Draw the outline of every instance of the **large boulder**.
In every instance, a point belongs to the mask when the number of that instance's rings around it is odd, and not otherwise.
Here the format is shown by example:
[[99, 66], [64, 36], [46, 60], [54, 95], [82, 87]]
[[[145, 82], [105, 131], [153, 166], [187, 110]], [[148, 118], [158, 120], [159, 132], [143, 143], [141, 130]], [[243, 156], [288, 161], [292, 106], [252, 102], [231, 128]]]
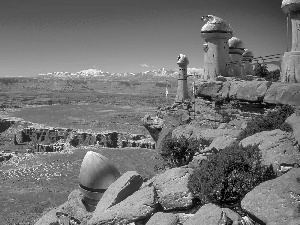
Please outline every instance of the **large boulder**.
[[221, 208], [214, 204], [210, 203], [203, 206], [196, 212], [194, 216], [190, 218], [185, 222], [184, 221], [183, 225], [214, 225], [218, 224], [219, 221], [221, 217], [222, 211], [224, 211], [229, 218], [233, 221], [237, 221], [242, 218], [235, 212], [227, 208]]
[[299, 149], [296, 141], [292, 133], [286, 132], [285, 132], [278, 129], [270, 131], [265, 131], [257, 133], [242, 140], [240, 143], [243, 147], [250, 146], [258, 145], [262, 155], [262, 165], [272, 165], [276, 173], [280, 170], [281, 166], [287, 166], [296, 164], [300, 163], [300, 158]]
[[156, 191], [155, 191], [154, 187], [146, 187], [137, 191], [133, 194], [128, 197], [124, 200], [117, 204], [100, 213], [94, 213], [92, 218], [88, 221], [88, 225], [105, 225], [122, 224], [126, 224], [137, 221], [150, 216], [158, 206], [157, 201]]
[[295, 138], [298, 142], [299, 145], [300, 143], [300, 113], [298, 112], [299, 113], [294, 113], [290, 116], [287, 118], [285, 122], [289, 124], [292, 127], [294, 136], [295, 136]]
[[147, 225], [177, 225], [178, 223], [178, 216], [172, 213], [168, 213], [158, 212], [154, 214], [146, 224]]
[[300, 206], [300, 168], [294, 168], [285, 174], [275, 179], [268, 181], [262, 183], [246, 194], [241, 203], [242, 208], [246, 210], [260, 220], [269, 225], [281, 225], [285, 224], [290, 225], [295, 224], [293, 225], [299, 224], [300, 212], [299, 210]]
[[85, 210], [85, 207], [81, 200], [82, 198], [82, 194], [79, 190], [75, 190], [70, 193], [70, 194], [68, 198], [68, 201], [61, 205], [51, 210], [41, 217], [35, 224], [36, 225], [51, 225], [60, 223], [60, 219], [57, 215], [57, 213], [63, 213], [67, 215], [69, 215], [64, 219], [68, 221], [72, 217], [80, 221], [82, 225], [86, 224], [88, 220], [92, 217], [92, 213], [89, 212]]
[[189, 178], [192, 173], [193, 175], [194, 169], [190, 168], [174, 168], [165, 171], [165, 172], [154, 177], [151, 181], [157, 192], [158, 197], [158, 201], [165, 210], [178, 209], [186, 209], [192, 207], [194, 198], [191, 192], [187, 187]]
[[245, 147], [251, 145], [257, 145], [261, 151], [262, 155], [262, 163], [265, 165], [273, 165], [274, 169], [281, 165], [294, 165], [300, 163], [299, 147], [295, 138], [293, 134], [289, 132], [282, 131], [278, 129], [270, 131], [264, 131], [253, 135], [242, 140], [240, 144]]
[[266, 92], [271, 85], [272, 84], [271, 82], [255, 81], [235, 81], [231, 82], [229, 94], [229, 99], [250, 101], [259, 102], [263, 101], [264, 95], [265, 97]]
[[129, 196], [131, 195], [140, 188], [143, 182], [143, 179], [137, 172], [133, 171], [129, 171], [125, 173], [120, 177], [113, 183], [112, 183], [104, 193], [102, 197], [98, 203], [94, 213], [99, 214], [110, 207], [117, 204], [125, 199]]
[[265, 96], [264, 98], [264, 102], [274, 104], [287, 104], [291, 105], [300, 106], [300, 84], [296, 83], [288, 83], [274, 82], [267, 91]]

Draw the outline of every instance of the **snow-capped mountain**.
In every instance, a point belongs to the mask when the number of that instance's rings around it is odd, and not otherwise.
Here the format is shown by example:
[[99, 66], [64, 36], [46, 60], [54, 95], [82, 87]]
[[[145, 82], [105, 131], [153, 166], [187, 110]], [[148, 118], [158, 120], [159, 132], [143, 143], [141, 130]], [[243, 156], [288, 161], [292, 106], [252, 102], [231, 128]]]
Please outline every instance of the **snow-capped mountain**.
[[[115, 73], [105, 72], [101, 70], [96, 69], [92, 69], [82, 70], [78, 72], [74, 73], [66, 72], [55, 72], [44, 74], [39, 74], [39, 77], [50, 78], [93, 78], [102, 77], [107, 78], [120, 77], [140, 77], [138, 76], [147, 77], [145, 76], [152, 77], [177, 77], [179, 72], [175, 69], [167, 69], [163, 68], [161, 69], [155, 70], [142, 72], [134, 73]], [[203, 69], [195, 68], [188, 68], [188, 71], [187, 69], [189, 75], [200, 75], [203, 73]]]

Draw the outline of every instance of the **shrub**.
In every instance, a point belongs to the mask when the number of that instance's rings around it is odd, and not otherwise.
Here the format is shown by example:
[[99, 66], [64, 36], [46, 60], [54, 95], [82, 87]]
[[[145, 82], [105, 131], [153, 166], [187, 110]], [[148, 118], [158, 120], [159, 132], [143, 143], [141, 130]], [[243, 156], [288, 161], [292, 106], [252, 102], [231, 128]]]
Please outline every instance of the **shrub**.
[[273, 71], [270, 71], [266, 77], [265, 78], [267, 81], [276, 82], [280, 80], [280, 71], [281, 70], [277, 69]]
[[162, 157], [165, 163], [165, 166], [173, 168], [174, 167], [178, 167], [186, 165], [190, 162], [191, 162], [195, 153], [199, 151], [199, 148], [209, 145], [204, 141], [206, 140], [197, 140], [193, 138], [188, 139], [183, 136], [176, 138], [172, 137], [172, 133], [170, 131], [163, 140], [160, 148], [158, 152]]
[[259, 149], [257, 146], [241, 147], [236, 143], [233, 145], [226, 148], [220, 152], [209, 155], [207, 160], [202, 161], [189, 180], [188, 187], [197, 199], [200, 200], [201, 204], [213, 203], [222, 206], [236, 206], [246, 194], [259, 184], [267, 180], [275, 178], [275, 175], [271, 167], [261, 165], [261, 154]]
[[269, 74], [269, 70], [268, 72], [267, 66], [259, 63], [258, 62], [255, 66], [254, 71], [255, 76], [262, 77], [264, 78], [268, 76]]
[[237, 139], [237, 141], [239, 141], [243, 139], [256, 133], [264, 131], [268, 131], [276, 129], [281, 129], [281, 130], [290, 132], [293, 130], [292, 129], [285, 121], [290, 115], [294, 113], [294, 110], [292, 106], [288, 105], [282, 105], [276, 110], [268, 112], [266, 115], [258, 116], [254, 117], [252, 120], [247, 123], [247, 127], [241, 132]]

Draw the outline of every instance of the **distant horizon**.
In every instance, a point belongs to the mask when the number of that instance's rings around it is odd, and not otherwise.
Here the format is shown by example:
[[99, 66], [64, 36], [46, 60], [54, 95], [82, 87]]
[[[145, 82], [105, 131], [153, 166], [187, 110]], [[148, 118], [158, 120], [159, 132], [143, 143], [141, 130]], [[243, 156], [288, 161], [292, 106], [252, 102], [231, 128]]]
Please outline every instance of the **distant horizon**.
[[176, 59], [179, 54], [184, 54], [188, 57], [190, 62], [189, 67], [202, 68], [204, 59], [203, 48], [204, 40], [200, 35], [201, 27], [205, 24], [200, 17], [204, 15], [214, 15], [220, 17], [228, 22], [234, 30], [234, 36], [240, 38], [245, 44], [247, 48], [253, 51], [255, 57], [286, 52], [286, 17], [281, 8], [281, 0], [255, 0], [246, 2], [237, 0], [218, 1], [188, 0], [184, 2], [177, 0], [170, 1], [164, 0], [112, 0], [108, 1], [100, 0], [50, 0], [8, 0], [2, 2], [0, 9], [0, 27], [1, 31], [0, 40], [1, 49], [0, 56], [0, 77], [34, 77], [44, 73], [60, 71], [73, 72], [95, 67], [111, 73], [134, 73], [164, 68], [169, 69], [177, 68]]

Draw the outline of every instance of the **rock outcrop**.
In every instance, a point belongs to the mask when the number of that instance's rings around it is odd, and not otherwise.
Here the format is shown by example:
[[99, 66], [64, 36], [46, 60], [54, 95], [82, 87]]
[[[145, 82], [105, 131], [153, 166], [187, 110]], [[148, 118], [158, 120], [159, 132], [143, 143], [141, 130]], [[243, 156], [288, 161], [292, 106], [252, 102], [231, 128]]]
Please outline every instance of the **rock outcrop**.
[[296, 106], [300, 106], [300, 84], [294, 83], [286, 83], [262, 81], [224, 81], [226, 82], [218, 81], [211, 82], [202, 82], [198, 83], [196, 93], [198, 97], [213, 98], [221, 99], [226, 100], [239, 100], [253, 102], [260, 102], [270, 104], [287, 104]]

